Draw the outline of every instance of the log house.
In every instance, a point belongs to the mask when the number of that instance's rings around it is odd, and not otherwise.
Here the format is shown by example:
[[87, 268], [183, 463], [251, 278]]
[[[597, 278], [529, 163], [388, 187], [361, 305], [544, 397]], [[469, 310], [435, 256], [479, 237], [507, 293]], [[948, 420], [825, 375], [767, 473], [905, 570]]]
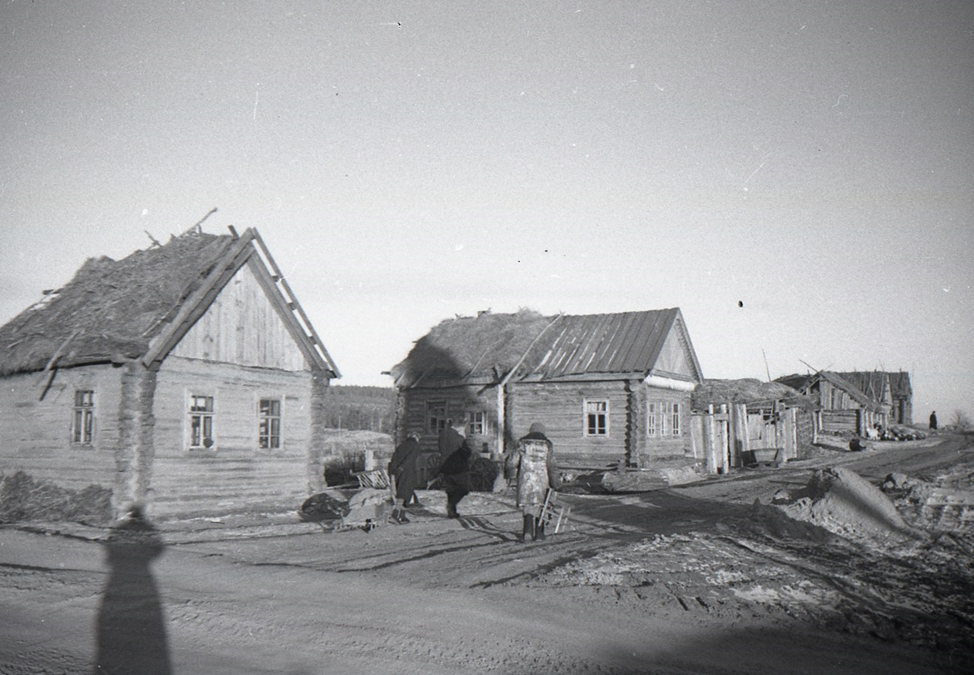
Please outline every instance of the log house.
[[20, 470], [75, 490], [93, 484], [111, 487], [116, 512], [134, 502], [143, 503], [152, 517], [200, 515], [215, 516], [234, 512], [291, 507], [322, 486], [324, 400], [328, 384], [340, 374], [256, 229], [220, 236], [204, 234], [199, 228], [116, 261], [107, 258], [89, 259], [66, 286], [51, 293], [0, 328], [0, 470], [7, 474]]
[[476, 317], [460, 317], [442, 322], [416, 342], [406, 359], [389, 371], [398, 393], [397, 438], [417, 432], [425, 449], [434, 451], [438, 432], [451, 421], [463, 421], [471, 447], [496, 458], [513, 447], [534, 421], [544, 423], [562, 467], [584, 469], [648, 467], [658, 462], [692, 457], [688, 429], [690, 394], [703, 376], [680, 309], [670, 309], [609, 314], [545, 316], [526, 309], [514, 314], [481, 313]]

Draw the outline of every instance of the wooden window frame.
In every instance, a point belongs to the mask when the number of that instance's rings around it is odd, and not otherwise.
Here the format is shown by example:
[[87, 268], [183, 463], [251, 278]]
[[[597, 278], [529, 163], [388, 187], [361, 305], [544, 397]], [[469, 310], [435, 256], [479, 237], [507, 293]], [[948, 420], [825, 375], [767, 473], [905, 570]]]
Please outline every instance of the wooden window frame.
[[[445, 399], [436, 399], [426, 401], [426, 427], [427, 431], [437, 433], [445, 428], [449, 425], [448, 404]], [[442, 415], [436, 414], [441, 412]]]
[[489, 435], [489, 413], [485, 410], [479, 410], [469, 413], [468, 431], [468, 435]]
[[657, 421], [656, 417], [659, 404], [655, 401], [649, 401], [647, 405], [647, 436], [654, 438], [657, 436]]
[[94, 437], [94, 389], [76, 389], [74, 395], [74, 403], [72, 411], [71, 444], [75, 446], [92, 446]]
[[[283, 449], [283, 433], [284, 401], [282, 396], [267, 396], [258, 398], [257, 405], [258, 427], [258, 439], [257, 446], [259, 450], [275, 451]], [[270, 404], [270, 410], [265, 413], [265, 403]], [[276, 403], [276, 412], [273, 410]]]
[[671, 410], [671, 436], [678, 437], [682, 435], [681, 412], [681, 402], [673, 402], [670, 404]]
[[[217, 446], [216, 431], [216, 396], [211, 394], [189, 393], [187, 402], [188, 422], [187, 449], [192, 451], [203, 450], [215, 451]], [[208, 427], [209, 435], [205, 435]], [[205, 444], [208, 439], [210, 444]], [[203, 405], [198, 404], [202, 401]]]
[[[609, 418], [610, 408], [609, 399], [583, 399], [583, 435], [586, 437], [608, 437], [610, 434], [610, 429]], [[602, 406], [601, 409], [590, 410], [590, 406]], [[601, 424], [598, 422], [601, 417]]]

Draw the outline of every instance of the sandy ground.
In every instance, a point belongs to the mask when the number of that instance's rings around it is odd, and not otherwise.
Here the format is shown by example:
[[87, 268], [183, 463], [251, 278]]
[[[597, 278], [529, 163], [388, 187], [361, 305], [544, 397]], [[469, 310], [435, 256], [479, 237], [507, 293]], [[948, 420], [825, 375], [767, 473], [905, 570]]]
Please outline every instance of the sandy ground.
[[[874, 443], [866, 452], [823, 451], [816, 457], [777, 468], [763, 467], [683, 486], [632, 494], [563, 496], [574, 508], [567, 529], [543, 542], [523, 544], [514, 541], [519, 520], [510, 495], [473, 494], [461, 503], [461, 520], [445, 519], [443, 493], [423, 492], [408, 524], [330, 532], [286, 514], [156, 523], [158, 550], [144, 555], [112, 548], [109, 531], [72, 524], [35, 523], [0, 527], [0, 673], [91, 673], [96, 659], [126, 666], [134, 673], [782, 673], [960, 673], [974, 670], [973, 449], [969, 439], [952, 436], [915, 443]], [[815, 493], [806, 488], [821, 468], [834, 481]], [[904, 474], [883, 494], [876, 487], [893, 471]]]

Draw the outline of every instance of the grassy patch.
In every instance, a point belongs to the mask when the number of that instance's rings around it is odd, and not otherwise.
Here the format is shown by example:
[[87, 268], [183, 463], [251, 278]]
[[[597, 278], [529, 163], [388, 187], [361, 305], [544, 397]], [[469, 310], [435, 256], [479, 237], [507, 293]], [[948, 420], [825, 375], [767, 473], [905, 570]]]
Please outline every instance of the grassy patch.
[[50, 482], [36, 480], [25, 472], [19, 470], [16, 474], [0, 476], [0, 524], [26, 521], [79, 522], [94, 525], [107, 525], [112, 521], [111, 490], [107, 488], [91, 485], [81, 490], [74, 490], [58, 486]]

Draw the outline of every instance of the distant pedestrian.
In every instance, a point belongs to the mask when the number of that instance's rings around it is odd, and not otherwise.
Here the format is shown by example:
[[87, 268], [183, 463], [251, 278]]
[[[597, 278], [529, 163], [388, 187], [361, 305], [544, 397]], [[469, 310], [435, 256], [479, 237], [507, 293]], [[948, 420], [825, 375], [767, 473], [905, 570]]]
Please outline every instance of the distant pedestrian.
[[540, 519], [542, 507], [548, 490], [558, 488], [557, 467], [554, 458], [553, 444], [546, 436], [546, 430], [543, 424], [537, 422], [532, 424], [527, 435], [518, 440], [515, 451], [507, 458], [506, 468], [509, 475], [514, 474], [517, 479], [517, 505], [521, 510], [523, 518], [523, 531], [518, 541], [526, 541], [529, 535], [533, 540], [541, 540], [545, 539], [544, 524]]
[[938, 422], [935, 410], [933, 411], [929, 418], [929, 428], [932, 430], [937, 430], [938, 426]]
[[472, 452], [463, 434], [464, 425], [461, 423], [455, 426], [450, 424], [439, 434], [438, 445], [442, 459], [439, 472], [447, 498], [447, 514], [449, 518], [460, 518], [457, 508], [460, 501], [471, 491], [470, 464]]
[[405, 512], [405, 506], [415, 498], [415, 490], [420, 484], [419, 468], [418, 463], [422, 450], [417, 433], [410, 433], [404, 442], [395, 449], [388, 466], [389, 475], [395, 479], [396, 491], [396, 502], [393, 514], [394, 519], [401, 523], [409, 522]]

